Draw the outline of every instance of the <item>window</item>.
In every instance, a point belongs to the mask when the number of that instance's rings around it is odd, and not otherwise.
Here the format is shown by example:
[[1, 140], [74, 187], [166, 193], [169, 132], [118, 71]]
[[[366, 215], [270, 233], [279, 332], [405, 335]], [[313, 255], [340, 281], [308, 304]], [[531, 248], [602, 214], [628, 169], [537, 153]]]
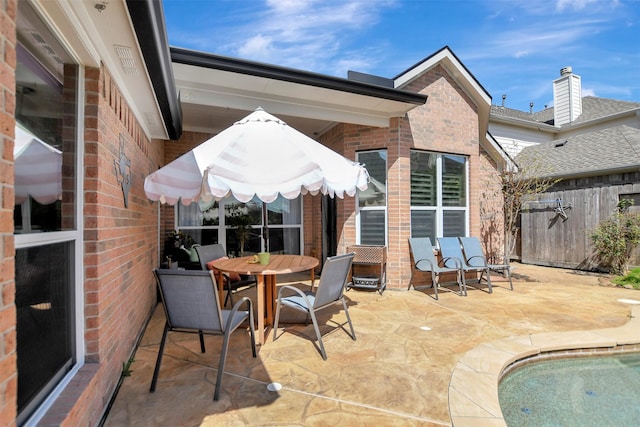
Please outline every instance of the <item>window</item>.
[[411, 151], [411, 237], [430, 237], [433, 241], [437, 237], [448, 237], [465, 236], [467, 228], [467, 164], [466, 157], [418, 151]]
[[[78, 153], [78, 122], [80, 70], [27, 2], [18, 2], [18, 20], [16, 52], [16, 142], [14, 147], [15, 169], [15, 186], [14, 227], [15, 233], [16, 337], [18, 384], [18, 425], [23, 424], [39, 410], [42, 404], [56, 386], [70, 377], [83, 360], [82, 321], [78, 307], [82, 292], [81, 239], [77, 226], [80, 215], [77, 200], [80, 184], [76, 178], [80, 165]], [[32, 42], [37, 35], [39, 43]]]
[[[241, 203], [230, 197], [209, 203], [193, 203], [187, 207], [177, 204], [177, 223], [176, 228], [190, 235], [196, 243], [203, 245], [218, 243], [223, 244], [230, 256], [240, 256], [257, 253], [263, 250], [262, 234], [263, 230], [262, 201], [256, 198], [248, 203]], [[267, 205], [267, 220], [269, 232], [269, 252], [284, 254], [301, 254], [302, 242], [302, 203], [301, 196], [291, 201], [280, 196], [275, 201]]]
[[358, 232], [357, 241], [360, 244], [373, 245], [386, 245], [386, 213], [387, 201], [386, 197], [387, 171], [387, 153], [386, 150], [359, 152], [356, 159], [365, 166], [370, 176], [370, 181], [367, 190], [358, 192], [357, 223], [357, 228]]

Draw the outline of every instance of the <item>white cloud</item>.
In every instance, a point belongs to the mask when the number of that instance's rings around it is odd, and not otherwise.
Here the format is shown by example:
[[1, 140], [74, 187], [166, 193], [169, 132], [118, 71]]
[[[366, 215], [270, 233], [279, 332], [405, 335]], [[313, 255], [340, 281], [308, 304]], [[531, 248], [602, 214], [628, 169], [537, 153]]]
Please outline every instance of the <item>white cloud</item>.
[[597, 0], [557, 0], [556, 5], [556, 10], [562, 11], [568, 8], [575, 10], [581, 10], [591, 3], [593, 3]]
[[515, 28], [498, 31], [493, 31], [483, 34], [483, 40], [468, 53], [464, 58], [483, 59], [518, 58], [544, 56], [550, 53], [557, 54], [561, 52], [571, 52], [581, 48], [584, 42], [608, 22], [603, 19], [593, 18], [585, 18], [581, 19], [575, 19], [570, 22], [563, 20], [531, 20]]
[[360, 0], [266, 0], [265, 8], [236, 33], [237, 37], [233, 44], [232, 52], [239, 57], [319, 72], [332, 72], [336, 69], [342, 69], [349, 62], [356, 64], [365, 63], [361, 55], [347, 60], [344, 52], [338, 57], [339, 52], [344, 49], [350, 34], [356, 34], [363, 29], [375, 25], [384, 9], [394, 5], [395, 0], [376, 1]]
[[267, 60], [271, 56], [274, 49], [272, 39], [261, 34], [259, 34], [245, 41], [243, 45], [238, 48], [238, 53], [243, 57], [247, 57], [262, 61]]
[[594, 89], [593, 89], [582, 87], [582, 97], [591, 96], [597, 96]]

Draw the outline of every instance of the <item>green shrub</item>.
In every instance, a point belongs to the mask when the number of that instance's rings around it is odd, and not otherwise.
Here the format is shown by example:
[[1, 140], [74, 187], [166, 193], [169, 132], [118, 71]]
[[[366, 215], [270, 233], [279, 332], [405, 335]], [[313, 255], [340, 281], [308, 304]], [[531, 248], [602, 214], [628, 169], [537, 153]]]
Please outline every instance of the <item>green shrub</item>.
[[628, 199], [623, 199], [618, 203], [616, 212], [609, 218], [599, 223], [591, 236], [596, 251], [602, 262], [609, 266], [611, 274], [624, 275], [628, 270], [628, 265], [633, 249], [640, 244], [640, 214], [629, 213], [629, 208], [634, 202]]
[[627, 275], [614, 278], [612, 282], [620, 286], [624, 286], [629, 285], [635, 289], [640, 289], [640, 268], [635, 268], [630, 271]]

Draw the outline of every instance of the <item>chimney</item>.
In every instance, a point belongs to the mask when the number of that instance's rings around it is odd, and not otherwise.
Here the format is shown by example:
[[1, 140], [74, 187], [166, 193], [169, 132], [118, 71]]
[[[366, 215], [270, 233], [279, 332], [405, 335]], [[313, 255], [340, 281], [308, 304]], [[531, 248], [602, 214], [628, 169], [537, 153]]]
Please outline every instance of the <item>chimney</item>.
[[507, 96], [508, 95], [504, 94], [502, 96], [502, 105], [501, 105], [504, 109], [505, 105], [505, 104]]
[[558, 127], [573, 122], [582, 114], [581, 91], [581, 77], [572, 73], [572, 67], [568, 66], [560, 69], [560, 77], [553, 82], [554, 105], [554, 125]]

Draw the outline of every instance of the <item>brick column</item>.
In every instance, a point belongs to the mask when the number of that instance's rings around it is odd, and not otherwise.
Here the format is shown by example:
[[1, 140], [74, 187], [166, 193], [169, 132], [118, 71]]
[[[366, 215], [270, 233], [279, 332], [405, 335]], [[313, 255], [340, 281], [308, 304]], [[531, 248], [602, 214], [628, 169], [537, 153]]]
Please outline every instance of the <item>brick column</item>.
[[16, 55], [15, 49], [16, 35], [15, 23], [17, 8], [16, 0], [7, 0], [0, 3], [0, 20], [3, 24], [0, 29], [0, 99], [0, 266], [0, 426], [14, 426], [17, 413], [17, 374], [16, 341], [16, 323], [14, 265], [15, 248], [13, 233], [14, 188], [14, 161], [13, 152], [15, 133], [15, 77]]

